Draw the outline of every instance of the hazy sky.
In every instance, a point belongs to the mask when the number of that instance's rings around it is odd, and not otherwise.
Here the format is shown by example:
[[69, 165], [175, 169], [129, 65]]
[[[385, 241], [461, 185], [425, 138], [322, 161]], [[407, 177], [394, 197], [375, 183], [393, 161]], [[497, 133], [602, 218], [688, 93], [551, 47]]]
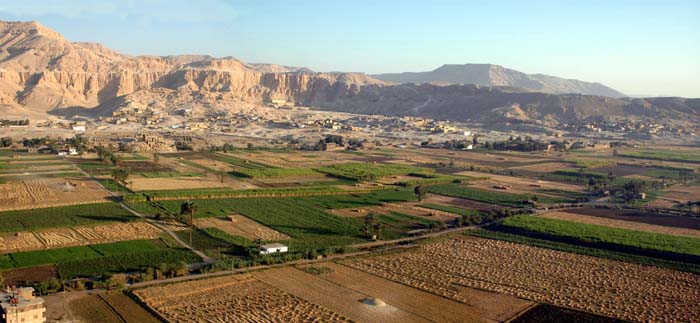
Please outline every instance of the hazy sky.
[[194, 53], [236, 57], [249, 62], [264, 62], [307, 67], [317, 71], [355, 71], [372, 73], [431, 70], [445, 63], [494, 63], [528, 73], [540, 73], [603, 83], [631, 95], [673, 95], [700, 98], [700, 0], [635, 0], [524, 0], [520, 1], [360, 0], [343, 1], [327, 0], [251, 0], [247, 1], [205, 0], [123, 0], [0, 0], [0, 20], [36, 20], [58, 31], [71, 40], [98, 42], [127, 54], [153, 54], [160, 55]]

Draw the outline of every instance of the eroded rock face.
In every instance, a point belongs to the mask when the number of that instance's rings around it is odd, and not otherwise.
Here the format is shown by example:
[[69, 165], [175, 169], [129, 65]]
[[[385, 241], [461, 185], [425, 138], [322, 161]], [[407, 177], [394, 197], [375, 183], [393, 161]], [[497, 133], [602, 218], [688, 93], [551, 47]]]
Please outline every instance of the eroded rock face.
[[[257, 104], [267, 100], [287, 100], [320, 109], [367, 114], [406, 115], [443, 119], [500, 122], [514, 120], [554, 124], [595, 117], [644, 118], [667, 118], [691, 122], [700, 119], [700, 100], [678, 98], [622, 99], [591, 95], [542, 93], [537, 90], [573, 91], [583, 86], [542, 75], [528, 75], [492, 65], [445, 66], [436, 71], [445, 81], [483, 83], [502, 86], [414, 84], [393, 84], [359, 73], [316, 73], [307, 69], [269, 64], [249, 64], [233, 58], [215, 58], [201, 55], [157, 56], [131, 56], [118, 53], [99, 44], [70, 42], [58, 33], [35, 22], [0, 22], [0, 108], [8, 107], [40, 115], [48, 113], [70, 116], [65, 110], [78, 110], [88, 116], [107, 115], [127, 104], [146, 106], [155, 102], [173, 109], [176, 105], [229, 106], [242, 102]], [[436, 73], [405, 73], [398, 75], [400, 82], [405, 78], [435, 77]], [[586, 85], [595, 88], [600, 84], [590, 83]]]
[[0, 104], [19, 105], [42, 111], [67, 107], [94, 107], [120, 96], [128, 95], [137, 91], [159, 88], [184, 91], [203, 92], [223, 92], [248, 101], [260, 101], [271, 98], [299, 101], [307, 97], [312, 97], [337, 84], [341, 94], [356, 85], [384, 83], [361, 74], [336, 74], [314, 73], [304, 69], [267, 64], [250, 65], [232, 58], [217, 59], [207, 56], [184, 55], [163, 57], [143, 56], [134, 57], [121, 54], [94, 43], [71, 43], [58, 33], [35, 22], [0, 22]]

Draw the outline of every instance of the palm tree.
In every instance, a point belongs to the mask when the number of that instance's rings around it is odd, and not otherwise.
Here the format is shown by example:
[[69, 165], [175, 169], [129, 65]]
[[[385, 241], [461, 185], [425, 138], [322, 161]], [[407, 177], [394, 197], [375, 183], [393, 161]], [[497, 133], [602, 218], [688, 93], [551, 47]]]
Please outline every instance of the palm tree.
[[191, 200], [186, 200], [188, 201], [183, 202], [180, 207], [180, 215], [184, 216], [187, 215], [188, 217], [187, 224], [190, 226], [194, 225], [193, 224], [193, 217], [194, 213], [196, 210], [197, 206], [195, 202]]
[[[188, 215], [188, 219], [187, 222], [188, 226], [192, 227], [193, 225], [193, 216], [197, 206], [195, 202], [191, 200], [186, 200], [188, 201], [183, 202], [180, 207], [180, 215], [183, 216]], [[189, 245], [192, 246], [192, 233], [193, 229], [191, 228], [190, 227], [189, 234]]]

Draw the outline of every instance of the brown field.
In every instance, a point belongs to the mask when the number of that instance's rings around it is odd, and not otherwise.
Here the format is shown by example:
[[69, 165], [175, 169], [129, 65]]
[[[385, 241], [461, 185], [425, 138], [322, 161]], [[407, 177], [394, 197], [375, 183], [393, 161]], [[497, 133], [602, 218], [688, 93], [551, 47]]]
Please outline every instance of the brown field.
[[424, 203], [432, 203], [425, 199], [421, 202], [408, 202], [386, 203], [380, 206], [372, 206], [360, 208], [354, 208], [336, 209], [328, 210], [329, 213], [343, 217], [365, 217], [368, 213], [387, 214], [395, 212], [413, 216], [422, 217], [434, 220], [445, 222], [455, 219], [458, 215], [447, 212], [419, 207], [417, 205]]
[[123, 318], [126, 322], [141, 323], [161, 323], [161, 321], [148, 311], [128, 296], [121, 292], [100, 293], [98, 296]]
[[250, 240], [260, 239], [264, 241], [275, 240], [286, 240], [290, 238], [289, 236], [263, 225], [242, 215], [236, 214], [231, 214], [232, 219], [228, 217], [214, 217], [201, 219], [197, 219], [196, 222], [197, 226], [208, 228], [217, 228], [233, 236], [240, 236]]
[[545, 163], [530, 165], [510, 167], [507, 169], [519, 170], [537, 173], [548, 173], [564, 169], [570, 168], [574, 165], [570, 163], [560, 162], [547, 162]]
[[244, 323], [263, 322], [352, 322], [344, 317], [326, 308], [307, 301], [275, 287], [248, 274], [243, 274], [175, 284], [163, 286], [159, 286], [133, 291], [141, 300], [171, 322], [240, 322]]
[[700, 298], [700, 281], [695, 274], [562, 252], [495, 240], [467, 237], [461, 237], [422, 246], [419, 250], [396, 255], [366, 258], [345, 262], [348, 266], [455, 300], [469, 303], [469, 297], [462, 291], [466, 288], [474, 288], [512, 295], [523, 298], [639, 322], [700, 322], [700, 311], [696, 310]]
[[700, 200], [700, 185], [676, 185], [667, 190], [665, 190], [663, 194], [655, 200], [651, 202], [651, 206], [671, 208], [678, 204], [685, 203], [689, 201], [693, 201]]
[[[265, 271], [254, 274], [259, 279], [306, 300], [330, 309], [356, 322], [378, 323], [387, 322], [497, 322], [504, 321], [530, 306], [532, 302], [505, 295], [473, 290], [473, 297], [470, 303], [462, 303], [451, 300], [335, 263], [324, 263], [317, 266], [329, 267], [333, 272], [317, 275], [309, 274], [300, 269], [289, 267]], [[367, 298], [375, 298], [387, 303], [384, 307], [371, 306], [360, 302]]]
[[44, 266], [40, 266], [28, 268], [22, 268], [3, 271], [2, 276], [4, 280], [4, 284], [9, 285], [25, 286], [34, 282], [40, 282], [45, 281], [51, 278], [58, 278], [58, 273], [56, 265], [46, 265]]
[[565, 212], [550, 212], [541, 215], [541, 217], [546, 218], [564, 220], [589, 224], [627, 229], [641, 231], [673, 235], [693, 237], [700, 238], [700, 230], [663, 226], [624, 220], [608, 219], [609, 218], [591, 216]]
[[20, 232], [0, 235], [0, 254], [15, 252], [83, 245], [139, 239], [153, 239], [158, 237], [162, 232], [155, 227], [145, 222], [128, 222], [126, 223], [116, 223], [93, 226], [82, 226], [71, 228], [61, 228], [51, 229], [33, 232]]
[[178, 178], [174, 177], [164, 178], [145, 178], [136, 176], [129, 179], [131, 183], [130, 188], [135, 191], [162, 190], [192, 189], [203, 188], [223, 188], [228, 187], [225, 182], [221, 184], [219, 180], [196, 177], [186, 177]]
[[[492, 174], [484, 175], [483, 173], [466, 171], [457, 174], [476, 177], [483, 177], [487, 175], [488, 179], [474, 182], [472, 186], [480, 189], [518, 194], [529, 194], [536, 193], [539, 195], [548, 195], [548, 194], [538, 192], [544, 190], [557, 190], [573, 192], [583, 192], [585, 187], [577, 185], [555, 182], [539, 180], [527, 178]], [[511, 187], [506, 190], [495, 188], [497, 186], [502, 186], [505, 185]]]
[[80, 323], [123, 323], [123, 321], [114, 310], [109, 307], [100, 297], [95, 294], [85, 294], [80, 297], [70, 300], [67, 307], [69, 312], [68, 316]]
[[9, 181], [0, 185], [0, 211], [72, 205], [79, 204], [101, 203], [107, 201], [110, 196], [100, 185], [91, 179], [74, 177], [66, 178], [42, 178], [33, 177], [22, 180]]
[[700, 230], [700, 218], [681, 216], [662, 215], [638, 210], [633, 210], [629, 209], [625, 210], [619, 210], [603, 208], [583, 208], [579, 209], [574, 209], [566, 210], [566, 212], [571, 213], [603, 218], [644, 223], [662, 226], [682, 228], [696, 230]]

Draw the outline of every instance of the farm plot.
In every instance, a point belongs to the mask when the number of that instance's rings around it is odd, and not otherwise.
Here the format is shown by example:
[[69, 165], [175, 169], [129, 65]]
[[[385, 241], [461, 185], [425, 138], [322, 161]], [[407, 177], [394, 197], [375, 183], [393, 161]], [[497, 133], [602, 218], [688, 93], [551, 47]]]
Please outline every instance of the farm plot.
[[145, 222], [128, 222], [124, 223], [117, 223], [93, 226], [82, 226], [70, 228], [61, 228], [32, 232], [18, 232], [11, 234], [0, 235], [0, 253], [7, 253], [46, 249], [121, 241], [139, 239], [153, 239], [159, 236], [162, 232], [153, 226]]
[[659, 207], [672, 208], [686, 203], [690, 201], [696, 202], [694, 201], [700, 200], [700, 185], [679, 185], [669, 188], [671, 189], [666, 190], [655, 200], [651, 202], [651, 206]]
[[[429, 187], [428, 191], [432, 193], [451, 197], [469, 199], [485, 203], [489, 203], [512, 207], [522, 207], [532, 198], [534, 194], [523, 194], [507, 193], [503, 191], [494, 191], [482, 189], [471, 186], [465, 186], [457, 184], [440, 184]], [[538, 194], [538, 202], [547, 203], [556, 203], [569, 202], [571, 198], [544, 196]]]
[[11, 210], [18, 210], [45, 207], [49, 207], [107, 202], [111, 196], [94, 181], [86, 178], [74, 177], [58, 178], [33, 178], [7, 182], [0, 185], [0, 211]]
[[[475, 181], [472, 186], [485, 190], [500, 191], [506, 190], [515, 194], [531, 194], [546, 195], [556, 197], [556, 195], [547, 192], [561, 191], [579, 193], [586, 191], [584, 186], [571, 184], [547, 181], [511, 176], [488, 174], [486, 180], [479, 181]], [[484, 174], [476, 172], [467, 171], [459, 173], [461, 175], [476, 177], [480, 176], [484, 178]]]
[[134, 191], [166, 190], [194, 189], [211, 188], [228, 188], [226, 184], [216, 180], [197, 177], [171, 177], [159, 178], [133, 177], [128, 180], [131, 182], [130, 188]]
[[512, 295], [523, 298], [639, 322], [669, 322], [684, 321], [691, 322], [700, 320], [697, 304], [700, 299], [700, 282], [694, 274], [573, 254], [494, 240], [464, 237], [425, 245], [418, 250], [396, 255], [367, 258], [344, 262], [348, 266], [404, 284], [462, 302], [471, 301], [460, 291], [465, 288], [474, 288]]
[[284, 240], [290, 239], [290, 237], [284, 234], [263, 225], [239, 214], [231, 214], [225, 217], [216, 217], [197, 219], [196, 222], [197, 226], [205, 228], [217, 228], [233, 236], [240, 236], [252, 241], [258, 239], [265, 241]]
[[663, 215], [632, 209], [621, 210], [602, 208], [581, 208], [579, 209], [574, 209], [566, 210], [566, 212], [571, 213], [589, 216], [598, 217], [615, 220], [629, 221], [662, 226], [700, 230], [700, 219], [691, 217]]
[[511, 167], [507, 168], [512, 170], [529, 172], [536, 173], [546, 173], [559, 170], [568, 169], [572, 167], [572, 163], [560, 162], [546, 162], [544, 163], [537, 164], [518, 166]]
[[[318, 304], [357, 322], [377, 323], [384, 322], [495, 322], [504, 321], [531, 304], [531, 302], [504, 295], [474, 291], [475, 295], [472, 305], [454, 301], [344, 266], [332, 263], [323, 263], [318, 267], [325, 268], [328, 272], [317, 275], [307, 273], [303, 270], [291, 267], [264, 271], [254, 274], [257, 278], [283, 290], [313, 303]], [[383, 302], [383, 306], [372, 306], [362, 301], [368, 299], [377, 299]]]
[[372, 206], [360, 208], [351, 208], [330, 210], [329, 212], [336, 215], [344, 217], [365, 217], [368, 213], [385, 214], [399, 213], [421, 218], [443, 222], [447, 222], [455, 219], [459, 215], [452, 213], [436, 210], [427, 209], [419, 206], [417, 202], [401, 202], [397, 203], [388, 203], [378, 206]]
[[[619, 220], [601, 217], [590, 216], [566, 212], [551, 212], [540, 215], [541, 217], [549, 219], [555, 219], [602, 226], [649, 232], [672, 235], [700, 238], [700, 230], [665, 226], [644, 223], [625, 220]], [[700, 227], [700, 219], [697, 219], [698, 225]]]
[[0, 232], [13, 232], [35, 230], [39, 230], [48, 228], [69, 227], [81, 225], [102, 224], [112, 222], [126, 222], [138, 219], [115, 203], [98, 203], [96, 204], [86, 204], [57, 207], [29, 209], [25, 210], [0, 212]]
[[244, 323], [271, 322], [351, 322], [350, 320], [328, 309], [312, 303], [272, 286], [250, 275], [237, 275], [149, 288], [133, 291], [142, 301], [169, 321], [174, 322], [240, 322]]

